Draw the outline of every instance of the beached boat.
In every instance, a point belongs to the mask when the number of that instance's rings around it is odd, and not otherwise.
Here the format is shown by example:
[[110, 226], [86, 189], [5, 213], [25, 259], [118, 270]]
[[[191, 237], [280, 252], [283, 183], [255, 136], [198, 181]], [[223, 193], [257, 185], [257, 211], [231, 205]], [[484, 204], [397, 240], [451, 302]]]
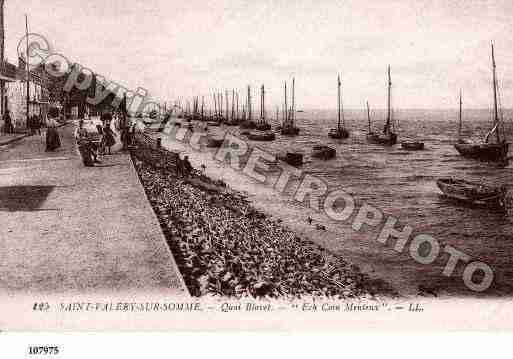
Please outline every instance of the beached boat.
[[[292, 85], [292, 105], [290, 111], [287, 107], [287, 87], [285, 81], [284, 88], [284, 93], [285, 97], [284, 100], [283, 121], [282, 125], [278, 129], [282, 135], [291, 136], [295, 136], [299, 134], [300, 130], [299, 128], [295, 126], [295, 78], [293, 78]], [[277, 118], [278, 120], [278, 113]]]
[[277, 158], [282, 161], [292, 166], [297, 167], [302, 166], [303, 164], [303, 157], [304, 157], [302, 153], [294, 152], [288, 152], [284, 155], [278, 155]]
[[260, 109], [261, 111], [260, 116], [260, 120], [256, 123], [256, 127], [255, 128], [259, 131], [270, 131], [271, 129], [271, 125], [266, 121], [265, 100], [265, 89], [263, 84], [261, 87], [261, 102]]
[[397, 144], [397, 134], [393, 132], [393, 127], [391, 105], [391, 85], [392, 87], [390, 72], [390, 66], [388, 66], [388, 85], [387, 108], [387, 116], [385, 125], [382, 133], [376, 133], [372, 131], [371, 126], [370, 113], [367, 101], [368, 123], [368, 128], [367, 141], [374, 144], [393, 145]]
[[402, 142], [401, 143], [401, 147], [406, 150], [415, 151], [423, 150], [425, 148], [423, 142], [409, 141], [404, 141]]
[[312, 157], [321, 159], [326, 160], [336, 157], [336, 149], [333, 148], [325, 145], [317, 145], [312, 148]]
[[[462, 143], [458, 142], [454, 146], [459, 153], [464, 157], [484, 161], [506, 163], [508, 162], [508, 157], [509, 143], [507, 142], [504, 130], [502, 118], [502, 113], [499, 109], [498, 92], [498, 86], [496, 76], [496, 68], [493, 44], [492, 45], [492, 66], [494, 107], [493, 112], [493, 127], [486, 135], [482, 143]], [[459, 138], [461, 141], [461, 128]], [[461, 113], [460, 115], [460, 123], [461, 121]]]
[[275, 135], [273, 132], [269, 131], [255, 131], [251, 132], [247, 135], [248, 139], [255, 141], [271, 141], [275, 140]]
[[490, 207], [505, 208], [507, 190], [503, 187], [499, 187], [491, 186], [476, 182], [472, 182], [461, 179], [447, 178], [442, 178], [437, 180], [437, 185], [444, 195], [448, 198], [474, 205], [481, 205]]
[[220, 138], [208, 138], [207, 143], [207, 147], [212, 148], [216, 148], [221, 147], [224, 141], [224, 139]]
[[[343, 113], [341, 98], [341, 86], [340, 75], [337, 79], [338, 89], [338, 99], [337, 103], [338, 107], [338, 121], [337, 128], [333, 128], [329, 130], [328, 135], [330, 138], [339, 139], [345, 139], [349, 137], [349, 131], [345, 127], [345, 119]], [[341, 120], [342, 117], [342, 122]]]
[[242, 129], [255, 129], [256, 127], [256, 123], [254, 121], [246, 120], [241, 122], [239, 127]]

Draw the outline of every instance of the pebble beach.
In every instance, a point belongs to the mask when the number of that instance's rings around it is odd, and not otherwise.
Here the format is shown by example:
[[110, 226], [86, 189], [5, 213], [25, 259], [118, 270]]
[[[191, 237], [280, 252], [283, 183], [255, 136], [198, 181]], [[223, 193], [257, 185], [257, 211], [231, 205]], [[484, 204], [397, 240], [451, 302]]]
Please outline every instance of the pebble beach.
[[192, 296], [217, 295], [236, 298], [248, 297], [263, 298], [298, 298], [307, 296], [337, 298], [370, 298], [387, 296], [393, 297], [398, 294], [391, 286], [382, 280], [369, 278], [354, 265], [285, 227], [281, 221], [256, 210], [241, 194], [230, 190], [222, 181], [213, 181], [197, 171], [186, 178], [177, 177], [175, 173], [154, 166], [136, 153], [146, 150], [140, 148], [132, 153], [133, 161], [149, 200], [160, 222], [163, 231], [187, 286]]

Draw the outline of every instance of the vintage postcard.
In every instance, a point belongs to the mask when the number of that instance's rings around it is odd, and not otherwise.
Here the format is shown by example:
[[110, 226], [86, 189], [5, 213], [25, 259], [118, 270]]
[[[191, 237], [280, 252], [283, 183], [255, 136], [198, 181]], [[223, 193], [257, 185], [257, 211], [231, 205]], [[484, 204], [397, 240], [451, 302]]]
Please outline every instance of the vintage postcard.
[[[0, 331], [78, 331], [367, 330], [508, 330], [513, 328], [513, 166], [509, 147], [513, 137], [513, 43], [512, 2], [502, 1], [281, 1], [47, 0], [0, 0], [0, 100]], [[34, 354], [52, 354], [49, 348], [33, 347]]]

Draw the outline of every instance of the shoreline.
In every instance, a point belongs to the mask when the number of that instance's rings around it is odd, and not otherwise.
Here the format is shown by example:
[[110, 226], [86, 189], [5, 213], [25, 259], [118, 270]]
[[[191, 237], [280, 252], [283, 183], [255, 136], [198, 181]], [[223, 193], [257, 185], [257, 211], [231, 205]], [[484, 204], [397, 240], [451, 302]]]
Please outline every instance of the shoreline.
[[[378, 244], [376, 246], [373, 232], [356, 232], [351, 228], [351, 224], [344, 224], [343, 228], [325, 215], [315, 211], [295, 201], [290, 193], [281, 193], [275, 190], [272, 183], [276, 178], [271, 175], [265, 183], [261, 183], [245, 175], [234, 169], [227, 163], [221, 163], [214, 159], [216, 149], [207, 148], [203, 145], [199, 148], [193, 148], [182, 141], [174, 139], [173, 129], [168, 126], [162, 134], [150, 131], [149, 136], [153, 138], [162, 137], [162, 147], [172, 152], [187, 155], [195, 168], [200, 168], [202, 164], [206, 165], [205, 174], [210, 178], [224, 182], [229, 188], [244, 195], [255, 208], [272, 217], [280, 220], [282, 225], [301, 236], [342, 257], [359, 267], [363, 273], [376, 280], [384, 279], [403, 297], [417, 296], [420, 291], [415, 277], [405, 277], [402, 272], [402, 268], [390, 266], [388, 259], [382, 257], [383, 251], [388, 251], [388, 257], [397, 255], [394, 251]], [[216, 127], [208, 130], [208, 136], [220, 136], [225, 131], [230, 132], [230, 128], [220, 128]], [[315, 222], [309, 225], [306, 221], [306, 217], [311, 217]], [[320, 230], [316, 228], [317, 223], [326, 229]], [[368, 244], [368, 248], [362, 247], [362, 243]], [[290, 187], [295, 185], [292, 180]]]
[[398, 293], [390, 284], [379, 278], [372, 278], [347, 261], [339, 254], [322, 247], [297, 230], [293, 230], [274, 217], [258, 209], [245, 195], [234, 189], [229, 188], [222, 180], [214, 180], [202, 174], [195, 174], [187, 179], [177, 177], [175, 173], [163, 168], [155, 168], [150, 161], [145, 160], [145, 152], [153, 151], [140, 145], [132, 154], [132, 160], [148, 198], [160, 222], [163, 231], [191, 295], [195, 296], [218, 295], [235, 298], [249, 297], [260, 298], [297, 298], [308, 296], [357, 299], [362, 298], [397, 297]]

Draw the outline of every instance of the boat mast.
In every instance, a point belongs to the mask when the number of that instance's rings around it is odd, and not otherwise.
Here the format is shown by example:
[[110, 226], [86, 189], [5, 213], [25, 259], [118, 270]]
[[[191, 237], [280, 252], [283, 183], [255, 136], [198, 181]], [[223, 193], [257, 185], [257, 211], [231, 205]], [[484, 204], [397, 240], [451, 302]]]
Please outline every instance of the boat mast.
[[388, 87], [387, 106], [387, 118], [385, 128], [385, 134], [389, 134], [390, 133], [391, 113], [391, 85], [392, 85], [391, 81], [390, 68], [390, 64], [388, 67]]
[[289, 118], [288, 117], [289, 111], [287, 107], [287, 81], [285, 81], [285, 105], [283, 113], [283, 127], [288, 126], [289, 122]]
[[295, 118], [295, 79], [293, 76], [292, 89], [292, 107], [291, 120], [290, 118], [291, 123], [290, 124], [292, 128], [294, 126]]
[[239, 119], [239, 89], [236, 94], [236, 118], [238, 122]]
[[368, 122], [368, 130], [370, 134], [371, 132], [371, 126], [370, 111], [368, 101], [366, 101]]
[[260, 105], [260, 121], [262, 124], [263, 120], [263, 93], [264, 89], [263, 88], [263, 84], [261, 87]]
[[262, 123], [266, 123], [265, 116], [265, 89], [263, 84], [262, 87], [262, 97], [261, 101], [262, 101], [261, 107], [262, 115]]
[[460, 88], [459, 101], [459, 120], [458, 135], [458, 139], [461, 139], [462, 125], [462, 93]]
[[201, 119], [203, 122], [204, 118], [204, 96], [202, 96], [201, 114]]
[[225, 95], [226, 109], [225, 111], [226, 115], [226, 121], [229, 121], [229, 94], [228, 90], [225, 90]]
[[235, 120], [234, 119], [235, 113], [235, 92], [233, 88], [232, 91], [232, 104], [231, 117], [231, 121]]
[[491, 44], [492, 50], [492, 56], [493, 78], [493, 82], [494, 104], [494, 121], [496, 129], [496, 135], [498, 144], [502, 141], [500, 139], [499, 126], [498, 105], [497, 100], [497, 92], [496, 71], [496, 67], [494, 55], [494, 50], [493, 43]]
[[251, 102], [251, 94], [250, 85], [248, 85], [248, 117], [249, 121], [253, 120], [252, 119], [252, 115]]
[[214, 117], [218, 118], [217, 117], [217, 102], [215, 93], [213, 94], [214, 106]]
[[338, 112], [338, 131], [340, 131], [341, 126], [341, 85], [340, 76], [339, 74], [337, 80], [338, 96], [338, 100], [337, 104]]

